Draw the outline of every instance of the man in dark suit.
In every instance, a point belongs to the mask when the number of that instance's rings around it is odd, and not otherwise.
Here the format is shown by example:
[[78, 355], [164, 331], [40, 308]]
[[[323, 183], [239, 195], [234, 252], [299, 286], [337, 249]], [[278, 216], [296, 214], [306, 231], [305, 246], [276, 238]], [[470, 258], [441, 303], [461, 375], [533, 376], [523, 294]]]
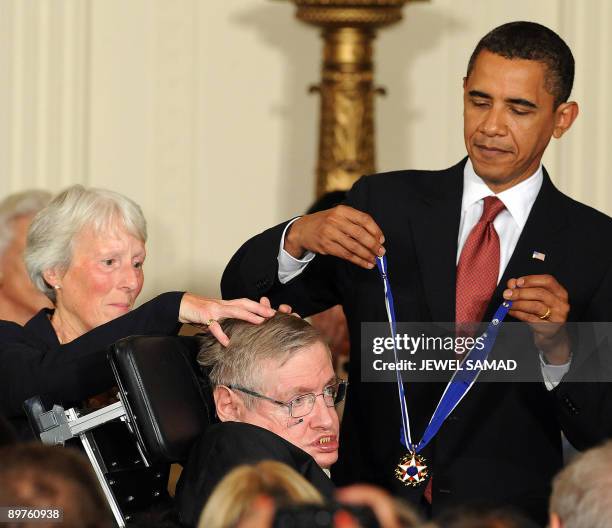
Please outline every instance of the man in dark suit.
[[[553, 185], [540, 160], [552, 136], [559, 138], [570, 128], [578, 113], [578, 104], [569, 101], [575, 64], [570, 50], [558, 35], [537, 23], [517, 22], [497, 27], [480, 41], [471, 57], [464, 83], [464, 134], [468, 157], [449, 169], [438, 171], [401, 171], [361, 178], [350, 191], [346, 205], [281, 224], [251, 239], [234, 255], [221, 280], [224, 297], [269, 295], [274, 301], [287, 303], [304, 316], [342, 303], [349, 323], [352, 348], [349, 377], [351, 382], [342, 427], [342, 447], [332, 475], [339, 484], [363, 480], [378, 484], [437, 513], [449, 507], [471, 501], [513, 504], [544, 524], [551, 477], [562, 465], [561, 432], [580, 450], [611, 436], [612, 391], [609, 383], [570, 383], [584, 378], [584, 369], [595, 367], [588, 349], [571, 340], [566, 321], [612, 321], [612, 219], [563, 195]], [[376, 257], [386, 253], [398, 321], [488, 321], [503, 299], [513, 301], [508, 320], [527, 323], [528, 340], [523, 339], [516, 353], [542, 371], [538, 383], [479, 383], [465, 396], [423, 452], [433, 477], [426, 486], [410, 490], [393, 475], [404, 448], [399, 442], [400, 414], [396, 385], [384, 383], [361, 383], [360, 356], [361, 323], [387, 321], [380, 277], [374, 268]], [[435, 383], [405, 383], [413, 437], [420, 439], [444, 388]]]

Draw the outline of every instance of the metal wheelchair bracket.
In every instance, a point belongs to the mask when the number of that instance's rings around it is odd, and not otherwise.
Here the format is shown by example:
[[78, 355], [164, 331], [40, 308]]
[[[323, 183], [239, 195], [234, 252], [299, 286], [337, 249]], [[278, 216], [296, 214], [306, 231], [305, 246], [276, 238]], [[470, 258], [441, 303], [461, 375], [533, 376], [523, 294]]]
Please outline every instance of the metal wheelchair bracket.
[[79, 416], [77, 410], [73, 408], [66, 410], [58, 405], [54, 405], [52, 410], [40, 414], [39, 421], [43, 430], [39, 436], [44, 444], [59, 445], [64, 445], [66, 441], [72, 438], [79, 437], [96, 475], [99, 483], [106, 498], [119, 528], [124, 528], [126, 524], [116, 499], [105, 477], [107, 470], [106, 466], [101, 456], [91, 431], [101, 425], [117, 419], [125, 420], [127, 416], [124, 404], [120, 401], [83, 416]]
[[83, 416], [80, 418], [74, 409], [64, 410], [64, 408], [58, 405], [54, 405], [53, 410], [40, 414], [40, 419], [44, 429], [40, 436], [43, 443], [52, 445], [63, 444], [68, 440], [91, 430], [107, 422], [126, 416], [126, 412], [122, 402], [118, 402]]

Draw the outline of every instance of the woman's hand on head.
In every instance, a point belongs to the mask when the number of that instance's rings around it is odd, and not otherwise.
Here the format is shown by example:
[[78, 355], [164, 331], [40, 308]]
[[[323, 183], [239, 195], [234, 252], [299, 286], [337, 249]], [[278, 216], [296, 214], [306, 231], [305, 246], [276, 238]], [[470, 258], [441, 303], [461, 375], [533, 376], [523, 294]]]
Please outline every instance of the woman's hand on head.
[[[292, 308], [290, 305], [286, 304], [280, 304], [276, 310], [279, 312], [294, 315], [299, 317], [299, 315], [295, 313], [292, 312]], [[270, 307], [271, 307], [271, 303], [269, 299], [269, 298], [265, 297], [261, 297], [259, 302], [265, 306]]]
[[270, 303], [258, 302], [249, 299], [223, 300], [207, 298], [189, 293], [185, 293], [182, 298], [179, 311], [179, 322], [200, 326], [205, 326], [208, 330], [222, 345], [227, 346], [229, 339], [223, 331], [218, 322], [228, 318], [239, 319], [255, 324], [259, 324], [276, 313], [270, 306]]

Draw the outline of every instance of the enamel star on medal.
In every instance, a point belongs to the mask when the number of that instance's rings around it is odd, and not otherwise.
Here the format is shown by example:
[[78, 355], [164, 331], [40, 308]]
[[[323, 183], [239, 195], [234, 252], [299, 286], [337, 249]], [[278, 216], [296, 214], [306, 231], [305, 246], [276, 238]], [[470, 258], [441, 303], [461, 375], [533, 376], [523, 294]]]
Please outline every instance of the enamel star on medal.
[[414, 452], [412, 452], [403, 456], [395, 470], [395, 476], [407, 486], [417, 487], [427, 480], [428, 474], [428, 469], [425, 463], [425, 459]]

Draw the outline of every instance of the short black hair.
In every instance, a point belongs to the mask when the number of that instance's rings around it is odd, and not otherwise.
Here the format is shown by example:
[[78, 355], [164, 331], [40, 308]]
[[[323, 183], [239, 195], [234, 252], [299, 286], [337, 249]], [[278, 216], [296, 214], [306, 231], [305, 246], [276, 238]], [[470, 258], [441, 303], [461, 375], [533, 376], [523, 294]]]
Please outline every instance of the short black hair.
[[552, 30], [538, 23], [523, 21], [517, 21], [504, 24], [492, 30], [479, 41], [470, 58], [467, 70], [467, 78], [472, 71], [477, 58], [481, 51], [485, 50], [508, 59], [523, 59], [541, 62], [546, 66], [545, 85], [546, 90], [554, 97], [554, 106], [555, 110], [562, 102], [568, 101], [573, 85], [575, 64], [571, 50], [562, 38]]

